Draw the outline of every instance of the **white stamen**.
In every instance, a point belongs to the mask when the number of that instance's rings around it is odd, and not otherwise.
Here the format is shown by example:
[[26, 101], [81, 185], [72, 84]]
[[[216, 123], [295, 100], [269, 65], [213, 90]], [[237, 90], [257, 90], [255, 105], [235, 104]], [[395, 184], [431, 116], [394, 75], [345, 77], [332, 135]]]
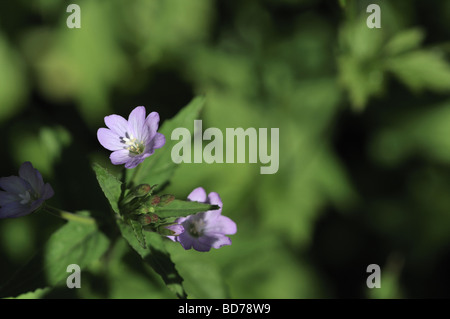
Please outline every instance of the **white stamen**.
[[20, 204], [25, 205], [29, 203], [31, 199], [31, 196], [29, 191], [27, 191], [23, 194], [19, 194], [19, 196], [22, 200], [21, 199]]
[[135, 138], [131, 135], [129, 136], [131, 137], [124, 137], [121, 139], [125, 142], [126, 146], [127, 144], [126, 149], [133, 153], [141, 154], [144, 151], [142, 143]]

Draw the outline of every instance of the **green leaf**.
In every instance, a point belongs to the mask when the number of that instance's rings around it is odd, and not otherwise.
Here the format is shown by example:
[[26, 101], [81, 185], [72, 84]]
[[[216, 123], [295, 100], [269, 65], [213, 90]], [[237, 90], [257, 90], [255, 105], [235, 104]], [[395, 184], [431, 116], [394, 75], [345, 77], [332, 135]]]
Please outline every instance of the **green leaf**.
[[392, 37], [386, 45], [384, 49], [388, 55], [396, 55], [404, 52], [409, 50], [418, 48], [422, 42], [424, 38], [424, 33], [422, 29], [417, 28], [413, 28], [402, 32], [397, 33], [396, 35]]
[[375, 61], [372, 63], [362, 62], [350, 56], [343, 56], [338, 59], [339, 79], [342, 85], [348, 90], [351, 102], [355, 110], [362, 110], [372, 96], [379, 96], [383, 92], [384, 86], [384, 78], [382, 66], [381, 64]]
[[203, 107], [205, 101], [203, 97], [198, 97], [194, 99], [173, 118], [164, 122], [159, 132], [165, 135], [166, 143], [161, 149], [155, 151], [155, 153], [147, 159], [136, 168], [132, 169], [133, 173], [127, 174], [127, 182], [131, 182], [131, 177], [135, 175], [135, 170], [139, 170], [139, 174], [136, 174], [133, 181], [135, 185], [146, 183], [151, 185], [158, 184], [160, 188], [168, 182], [178, 165], [173, 162], [171, 156], [172, 147], [180, 141], [176, 141], [171, 140], [171, 136], [172, 132], [175, 128], [184, 127], [190, 131], [192, 137], [193, 129], [193, 123], [195, 119], [197, 119]]
[[143, 233], [143, 229], [141, 223], [137, 221], [130, 219], [129, 218], [129, 222], [132, 229], [135, 235], [135, 236], [142, 248], [147, 248], [146, 243], [145, 237]]
[[446, 92], [450, 91], [450, 66], [441, 55], [432, 51], [418, 50], [413, 52], [403, 54], [394, 58], [389, 59], [386, 64], [387, 69], [394, 73], [397, 78], [411, 89], [417, 91], [427, 89], [439, 92]]
[[79, 265], [81, 269], [98, 260], [104, 254], [108, 247], [109, 241], [107, 237], [101, 232], [100, 232], [95, 224], [86, 224], [73, 221], [69, 221], [51, 236], [43, 249], [33, 257], [31, 261], [16, 273], [4, 286], [0, 287], [0, 296], [14, 296], [40, 288], [47, 287], [53, 287], [64, 282], [68, 278], [67, 266], [71, 264], [75, 264]]
[[117, 220], [117, 223], [123, 236], [129, 244], [141, 257], [149, 265], [161, 276], [168, 288], [180, 298], [187, 298], [187, 295], [182, 285], [183, 279], [179, 274], [167, 251], [164, 246], [164, 239], [159, 234], [151, 232], [145, 232], [145, 238], [149, 247], [144, 249], [137, 239], [131, 226], [121, 220]]
[[121, 192], [122, 184], [118, 179], [101, 166], [96, 163], [92, 166], [96, 174], [97, 179], [101, 188], [109, 202], [114, 212], [118, 214], [120, 213], [118, 204], [121, 196]]
[[159, 207], [155, 207], [155, 212], [160, 218], [175, 217], [183, 217], [200, 212], [219, 209], [219, 206], [213, 205], [192, 201], [174, 200], [165, 206]]
[[4, 299], [40, 299], [46, 295], [47, 293], [51, 291], [52, 290], [48, 287], [44, 288], [40, 288], [35, 290], [36, 291], [32, 291], [25, 293], [24, 293], [14, 298], [15, 297], [9, 297]]

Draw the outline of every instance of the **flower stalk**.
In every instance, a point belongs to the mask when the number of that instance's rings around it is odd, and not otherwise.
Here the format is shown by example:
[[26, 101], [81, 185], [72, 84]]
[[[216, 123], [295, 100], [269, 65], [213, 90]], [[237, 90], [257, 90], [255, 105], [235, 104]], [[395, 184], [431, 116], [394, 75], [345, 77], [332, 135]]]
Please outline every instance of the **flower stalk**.
[[44, 204], [41, 208], [40, 210], [44, 211], [54, 216], [70, 221], [81, 222], [81, 223], [94, 225], [96, 223], [95, 219], [92, 218], [87, 216], [83, 216], [79, 215], [59, 209], [46, 204]]

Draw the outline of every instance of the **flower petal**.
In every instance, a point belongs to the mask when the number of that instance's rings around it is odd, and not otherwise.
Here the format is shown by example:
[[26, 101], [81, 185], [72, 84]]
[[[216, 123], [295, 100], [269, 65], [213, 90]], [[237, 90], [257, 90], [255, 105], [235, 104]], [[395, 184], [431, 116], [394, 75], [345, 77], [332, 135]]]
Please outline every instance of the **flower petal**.
[[110, 158], [111, 161], [113, 165], [118, 165], [126, 163], [131, 160], [131, 157], [129, 155], [129, 151], [124, 149], [122, 150], [118, 150], [111, 153]]
[[212, 222], [208, 221], [206, 226], [204, 230], [205, 234], [209, 235], [210, 234], [232, 235], [236, 233], [237, 232], [237, 228], [236, 223], [226, 216], [220, 215]]
[[231, 239], [225, 236], [219, 236], [215, 237], [211, 237], [215, 239], [212, 241], [211, 246], [216, 249], [218, 249], [222, 247], [223, 246], [227, 245], [231, 245], [232, 244]]
[[189, 218], [187, 217], [180, 217], [176, 219], [175, 222], [176, 223], [181, 224], [187, 219]]
[[221, 199], [218, 193], [214, 192], [210, 192], [208, 195], [208, 200], [207, 202], [212, 205], [216, 205], [220, 207], [220, 209], [216, 210], [220, 215], [222, 211], [222, 206], [223, 204]]
[[211, 247], [215, 240], [215, 238], [204, 236], [202, 236], [193, 241], [193, 249], [194, 249], [201, 252], [206, 252], [210, 251]]
[[149, 129], [150, 137], [153, 138], [153, 137], [156, 133], [159, 127], [160, 116], [159, 115], [157, 112], [151, 112], [147, 117], [145, 123], [146, 125]]
[[41, 194], [40, 195], [41, 197], [44, 201], [54, 196], [54, 191], [50, 184], [48, 183], [46, 183], [43, 188], [43, 190]]
[[19, 175], [23, 180], [27, 181], [35, 192], [37, 194], [41, 194], [42, 190], [43, 190], [44, 184], [42, 176], [38, 170], [34, 168], [30, 162], [24, 162], [21, 166], [19, 170]]
[[12, 202], [10, 203], [5, 205], [0, 208], [0, 218], [15, 218], [23, 216], [31, 213], [32, 212], [31, 208], [25, 205], [23, 205], [18, 202]]
[[21, 199], [17, 194], [9, 193], [4, 191], [0, 191], [0, 206], [3, 206], [12, 202], [20, 202], [21, 200]]
[[135, 138], [139, 141], [143, 141], [148, 138], [148, 128], [143, 126], [145, 125], [146, 116], [145, 118], [146, 111], [144, 106], [137, 106], [130, 114], [128, 120], [128, 127], [129, 131], [133, 136]]
[[201, 187], [199, 187], [195, 189], [188, 195], [187, 199], [191, 201], [195, 201], [204, 203], [205, 201], [206, 203], [207, 196], [205, 190]]
[[23, 194], [27, 191], [31, 189], [31, 185], [27, 182], [21, 178], [17, 176], [10, 176], [8, 177], [4, 177], [0, 178], [0, 187], [7, 192], [15, 194]]
[[129, 158], [128, 162], [125, 163], [125, 168], [130, 169], [134, 168], [138, 165], [143, 162], [146, 157], [150, 156], [150, 154], [143, 154], [139, 156], [131, 157]]
[[177, 242], [176, 238], [179, 236], [166, 236], [166, 237], [174, 242]]
[[100, 128], [97, 132], [97, 137], [101, 145], [105, 148], [111, 151], [117, 151], [123, 149], [124, 149], [125, 145], [122, 142], [119, 135], [118, 135], [109, 129], [104, 128]]
[[165, 136], [161, 133], [156, 133], [156, 134], [152, 140], [153, 140], [153, 148], [156, 149], [160, 148], [164, 146], [166, 141]]
[[145, 153], [147, 157], [154, 154], [155, 150], [155, 149], [160, 148], [165, 145], [165, 139], [164, 135], [160, 133], [156, 133], [155, 137], [149, 141], [145, 147], [144, 155]]
[[180, 243], [185, 250], [191, 249], [193, 247], [195, 239], [188, 234], [188, 232], [185, 232], [176, 237], [176, 241], [180, 242]]
[[126, 134], [128, 129], [128, 123], [126, 119], [119, 115], [113, 114], [112, 115], [106, 116], [104, 119], [106, 125], [111, 131], [115, 133], [120, 137], [125, 137]]

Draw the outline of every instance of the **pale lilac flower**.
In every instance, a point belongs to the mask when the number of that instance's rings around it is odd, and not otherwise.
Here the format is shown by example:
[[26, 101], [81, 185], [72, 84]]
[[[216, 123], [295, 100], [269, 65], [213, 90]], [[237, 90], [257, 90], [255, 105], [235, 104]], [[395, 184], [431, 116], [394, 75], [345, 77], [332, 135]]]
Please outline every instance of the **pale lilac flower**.
[[142, 106], [137, 106], [130, 114], [127, 120], [121, 116], [115, 114], [104, 117], [105, 124], [108, 128], [100, 128], [97, 132], [98, 139], [101, 145], [112, 152], [110, 156], [112, 164], [116, 165], [125, 164], [125, 167], [129, 169], [134, 168], [148, 157], [154, 153], [155, 149], [160, 148], [165, 144], [165, 138], [163, 134], [157, 132], [160, 118], [158, 112], [151, 112], [146, 118], [146, 109]]
[[200, 187], [193, 190], [187, 198], [191, 201], [195, 201], [219, 206], [220, 209], [203, 212], [185, 217], [178, 218], [176, 222], [184, 227], [185, 231], [178, 236], [167, 236], [172, 240], [180, 243], [185, 250], [193, 248], [198, 251], [206, 252], [213, 248], [217, 249], [225, 245], [231, 245], [231, 239], [225, 236], [235, 234], [237, 230], [235, 222], [225, 216], [221, 215], [222, 207], [222, 202], [220, 197], [216, 192], [212, 192], [207, 195], [204, 189]]
[[24, 162], [19, 169], [19, 176], [0, 177], [0, 188], [4, 189], [0, 193], [0, 218], [14, 218], [23, 216], [29, 214], [39, 208], [45, 200], [50, 198], [55, 194], [50, 184], [44, 184], [43, 179], [39, 171], [33, 167], [30, 162]]

